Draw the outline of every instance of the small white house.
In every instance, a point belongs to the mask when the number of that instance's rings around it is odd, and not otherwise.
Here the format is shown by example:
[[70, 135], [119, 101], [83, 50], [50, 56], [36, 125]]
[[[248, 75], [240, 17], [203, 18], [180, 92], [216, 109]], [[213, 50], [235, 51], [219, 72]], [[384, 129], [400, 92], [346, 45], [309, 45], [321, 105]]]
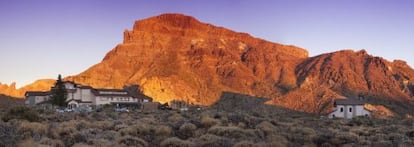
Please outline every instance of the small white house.
[[370, 116], [371, 114], [372, 113], [368, 110], [364, 108], [364, 104], [366, 104], [362, 101], [357, 99], [348, 98], [346, 99], [336, 99], [334, 102], [334, 109], [333, 111], [329, 113], [328, 117], [331, 118], [335, 118], [335, 117], [351, 119], [351, 118], [359, 116]]

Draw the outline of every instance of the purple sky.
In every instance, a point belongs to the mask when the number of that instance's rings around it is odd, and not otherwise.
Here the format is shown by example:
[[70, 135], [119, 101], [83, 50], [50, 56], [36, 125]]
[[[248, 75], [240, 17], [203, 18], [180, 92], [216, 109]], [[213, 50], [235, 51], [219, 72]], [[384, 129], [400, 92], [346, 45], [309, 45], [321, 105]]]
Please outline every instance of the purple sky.
[[201, 21], [228, 28], [236, 31], [248, 33], [256, 37], [279, 43], [295, 45], [307, 49], [311, 56], [343, 49], [365, 49], [372, 55], [384, 57], [389, 60], [398, 59], [406, 60], [410, 65], [414, 66], [413, 50], [414, 52], [414, 1], [410, 0], [261, 0], [257, 1], [249, 0], [216, 0], [202, 1], [176, 0], [172, 1], [134, 0], [0, 0], [0, 83], [9, 83], [16, 81], [19, 87], [41, 78], [56, 78], [59, 73], [65, 76], [77, 74], [85, 70], [89, 67], [101, 61], [105, 54], [117, 44], [122, 42], [124, 29], [132, 29], [133, 21], [165, 13], [181, 13], [193, 16]]

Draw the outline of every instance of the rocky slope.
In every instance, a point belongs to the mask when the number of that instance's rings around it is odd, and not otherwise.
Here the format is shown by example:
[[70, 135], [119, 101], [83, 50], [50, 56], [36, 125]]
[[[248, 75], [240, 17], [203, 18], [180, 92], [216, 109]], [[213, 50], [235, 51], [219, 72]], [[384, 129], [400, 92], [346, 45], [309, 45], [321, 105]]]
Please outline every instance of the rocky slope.
[[144, 93], [161, 102], [167, 102], [173, 99], [189, 99], [190, 103], [210, 105], [217, 100], [222, 91], [231, 91], [248, 94], [269, 97], [274, 97], [296, 85], [294, 67], [308, 57], [308, 52], [301, 48], [273, 43], [253, 37], [244, 33], [239, 33], [223, 28], [203, 23], [191, 17], [178, 14], [166, 14], [135, 22], [133, 29], [124, 31], [124, 42], [116, 47], [106, 55], [102, 62], [92, 67], [81, 74], [67, 78], [74, 81], [96, 87], [104, 87], [119, 88], [126, 84], [140, 84], [143, 88]]
[[[362, 97], [371, 104], [371, 108], [386, 106], [394, 111], [406, 113], [412, 105], [414, 90], [414, 70], [402, 61], [389, 62], [379, 57], [371, 56], [363, 50], [359, 51], [346, 50], [321, 55], [309, 58], [307, 51], [298, 47], [283, 45], [256, 38], [244, 33], [239, 33], [223, 28], [200, 22], [192, 17], [179, 14], [164, 14], [142, 20], [136, 21], [132, 30], [125, 30], [123, 43], [118, 45], [107, 54], [102, 61], [77, 75], [67, 77], [66, 79], [99, 88], [119, 88], [129, 84], [139, 84], [146, 95], [153, 97], [155, 101], [166, 102], [174, 99], [187, 101], [194, 104], [209, 105], [217, 101], [223, 91], [228, 91], [256, 96], [272, 98], [268, 103], [282, 106], [297, 110], [312, 112], [328, 111], [324, 104], [331, 104], [333, 98], [348, 97]], [[37, 82], [37, 86], [24, 88], [20, 91], [31, 90], [45, 90], [53, 84], [54, 80]], [[22, 92], [16, 94], [21, 96]]]
[[[370, 55], [364, 50], [357, 51], [349, 50], [336, 51], [338, 52], [324, 54], [307, 59], [298, 65], [295, 70], [295, 74], [297, 79], [297, 88], [292, 90], [276, 103], [283, 105], [288, 105], [294, 108], [309, 110], [333, 97], [339, 98], [343, 96], [360, 98], [374, 105], [370, 105], [371, 110], [375, 111], [383, 107], [384, 104], [395, 111], [403, 113], [409, 113], [410, 109], [413, 105], [414, 84], [414, 70], [403, 61], [398, 60], [390, 62], [382, 58]], [[288, 99], [293, 99], [300, 96], [303, 102], [291, 101]], [[381, 113], [386, 113], [387, 110], [382, 109]], [[314, 104], [308, 106], [309, 102]]]

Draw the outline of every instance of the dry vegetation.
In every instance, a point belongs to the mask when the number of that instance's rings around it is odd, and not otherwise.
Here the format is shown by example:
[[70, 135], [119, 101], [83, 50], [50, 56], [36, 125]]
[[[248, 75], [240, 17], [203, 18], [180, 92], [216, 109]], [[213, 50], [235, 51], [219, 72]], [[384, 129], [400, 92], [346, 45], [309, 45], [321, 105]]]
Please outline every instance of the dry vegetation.
[[[241, 147], [250, 146], [266, 146], [270, 147], [287, 146], [391, 146], [413, 146], [414, 130], [413, 126], [414, 120], [361, 118], [349, 120], [320, 118], [313, 115], [300, 113], [277, 108], [269, 110], [265, 113], [260, 113], [253, 110], [249, 112], [238, 110], [231, 112], [211, 108], [203, 111], [188, 111], [184, 112], [170, 111], [160, 111], [152, 113], [135, 112], [125, 113], [112, 112], [109, 108], [107, 111], [86, 113], [57, 113], [30, 109], [16, 113], [14, 109], [8, 112], [17, 116], [11, 119], [0, 120], [0, 146], [91, 146], [157, 146], [168, 147], [175, 146], [179, 147], [212, 146], [218, 146], [222, 147], [231, 146]], [[26, 114], [17, 113], [28, 113], [32, 115], [38, 115], [39, 119], [29, 119], [33, 116], [27, 118]], [[18, 110], [23, 108], [14, 108]]]

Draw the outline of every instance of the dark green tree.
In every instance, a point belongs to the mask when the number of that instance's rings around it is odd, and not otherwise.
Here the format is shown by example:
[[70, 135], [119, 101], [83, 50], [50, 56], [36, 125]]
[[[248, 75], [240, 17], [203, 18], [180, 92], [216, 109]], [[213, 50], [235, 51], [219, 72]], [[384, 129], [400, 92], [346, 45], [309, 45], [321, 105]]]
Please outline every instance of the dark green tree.
[[51, 92], [51, 103], [54, 105], [61, 107], [66, 107], [67, 105], [66, 98], [67, 100], [67, 91], [63, 81], [62, 80], [60, 73], [54, 87], [52, 87]]

